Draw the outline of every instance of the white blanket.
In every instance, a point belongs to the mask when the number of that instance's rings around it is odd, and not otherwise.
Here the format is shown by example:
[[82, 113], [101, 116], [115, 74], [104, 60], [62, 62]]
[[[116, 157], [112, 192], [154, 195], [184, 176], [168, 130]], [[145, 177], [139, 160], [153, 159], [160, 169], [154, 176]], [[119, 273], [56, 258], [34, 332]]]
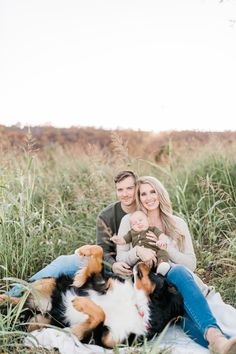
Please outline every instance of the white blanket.
[[[55, 329], [49, 328], [40, 331], [36, 331], [32, 332], [34, 339], [27, 336], [27, 340], [25, 341], [25, 345], [32, 346], [40, 347], [41, 346], [48, 349], [58, 348], [61, 354], [100, 354], [98, 353], [108, 354], [115, 353], [111, 350], [105, 350], [104, 348], [94, 345], [89, 344], [89, 345], [82, 344], [76, 337], [64, 331], [59, 331]], [[208, 354], [209, 351], [197, 344], [188, 337], [180, 328], [176, 327], [172, 327], [168, 329], [168, 330], [164, 338], [161, 342], [161, 344], [158, 348], [168, 347], [172, 348], [171, 354]], [[129, 348], [123, 348], [119, 349], [119, 353], [125, 354], [129, 352]], [[156, 349], [154, 353], [159, 353]]]
[[[106, 350], [100, 347], [93, 345], [87, 345], [83, 344], [74, 336], [65, 331], [51, 328], [47, 328], [39, 331], [32, 332], [25, 340], [25, 345], [29, 346], [44, 347], [48, 349], [57, 348], [61, 354], [81, 354], [112, 353], [112, 350]], [[160, 342], [160, 348], [167, 347], [171, 347], [171, 354], [208, 354], [209, 350], [197, 344], [193, 341], [177, 326], [171, 326], [167, 331]], [[210, 307], [218, 322], [218, 323], [224, 332], [231, 336], [236, 335], [236, 309], [231, 306], [224, 303], [219, 293], [212, 292], [208, 295], [207, 299]], [[128, 353], [128, 348], [122, 348], [119, 353]]]

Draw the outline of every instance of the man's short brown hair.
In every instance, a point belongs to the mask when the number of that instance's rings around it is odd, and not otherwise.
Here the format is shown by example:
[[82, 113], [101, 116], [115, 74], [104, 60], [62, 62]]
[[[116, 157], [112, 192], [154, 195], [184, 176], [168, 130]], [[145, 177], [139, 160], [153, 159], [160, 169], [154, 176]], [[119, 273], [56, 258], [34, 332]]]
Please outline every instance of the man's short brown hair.
[[115, 184], [120, 182], [128, 177], [133, 177], [135, 183], [136, 185], [136, 181], [138, 177], [133, 171], [129, 170], [123, 170], [125, 171], [120, 171], [114, 178], [114, 180]]

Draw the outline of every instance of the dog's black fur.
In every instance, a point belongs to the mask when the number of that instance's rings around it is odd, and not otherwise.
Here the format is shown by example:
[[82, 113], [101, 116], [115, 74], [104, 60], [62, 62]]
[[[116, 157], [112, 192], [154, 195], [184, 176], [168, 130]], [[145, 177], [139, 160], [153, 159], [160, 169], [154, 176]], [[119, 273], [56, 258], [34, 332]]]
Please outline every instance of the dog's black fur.
[[181, 294], [177, 291], [176, 287], [160, 274], [155, 274], [154, 272], [150, 272], [149, 276], [156, 285], [154, 292], [150, 296], [150, 313], [151, 311], [150, 327], [148, 333], [148, 339], [150, 339], [156, 334], [160, 334], [161, 332], [169, 322], [174, 320], [177, 321], [182, 317], [184, 313], [184, 309], [183, 300]]

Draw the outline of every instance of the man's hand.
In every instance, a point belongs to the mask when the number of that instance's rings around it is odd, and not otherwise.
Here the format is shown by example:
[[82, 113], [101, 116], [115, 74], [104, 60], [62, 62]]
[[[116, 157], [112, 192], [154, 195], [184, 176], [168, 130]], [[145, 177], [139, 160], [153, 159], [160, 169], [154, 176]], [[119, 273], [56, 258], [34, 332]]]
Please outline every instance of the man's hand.
[[125, 239], [122, 237], [117, 235], [113, 235], [110, 239], [112, 241], [116, 244], [121, 245], [122, 245], [126, 244]]
[[112, 267], [112, 271], [115, 273], [119, 275], [123, 275], [123, 276], [127, 275], [131, 275], [132, 273], [132, 271], [130, 267], [127, 263], [123, 262], [116, 262], [114, 263], [113, 263]]

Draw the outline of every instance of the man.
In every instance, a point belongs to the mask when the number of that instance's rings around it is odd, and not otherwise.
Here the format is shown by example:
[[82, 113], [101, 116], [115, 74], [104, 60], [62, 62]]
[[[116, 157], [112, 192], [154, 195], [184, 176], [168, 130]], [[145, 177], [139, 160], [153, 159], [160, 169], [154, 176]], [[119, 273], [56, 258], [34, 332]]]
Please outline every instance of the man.
[[115, 258], [116, 252], [116, 246], [110, 239], [113, 235], [118, 233], [118, 231], [122, 217], [128, 213], [132, 213], [136, 209], [135, 196], [135, 189], [137, 176], [131, 171], [121, 171], [116, 175], [114, 179], [118, 201], [111, 204], [101, 211], [97, 219], [97, 226], [96, 230], [97, 244], [103, 248], [104, 252], [104, 259], [106, 268], [111, 268], [114, 273], [125, 275], [129, 275], [131, 272], [130, 266], [123, 262], [116, 262]]

